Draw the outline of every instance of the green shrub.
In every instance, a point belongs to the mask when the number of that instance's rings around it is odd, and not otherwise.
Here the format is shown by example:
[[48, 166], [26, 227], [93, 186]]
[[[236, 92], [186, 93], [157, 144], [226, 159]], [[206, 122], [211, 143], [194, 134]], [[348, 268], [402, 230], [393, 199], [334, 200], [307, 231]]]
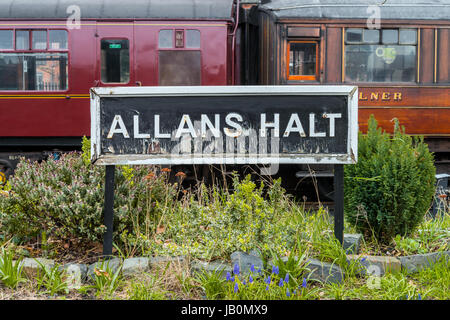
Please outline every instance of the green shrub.
[[435, 188], [435, 169], [432, 155], [423, 141], [423, 137], [413, 138], [405, 134], [404, 128], [400, 128], [396, 119], [393, 137], [378, 128], [375, 118], [370, 116], [367, 135], [359, 134], [358, 164], [345, 166], [345, 206], [346, 218], [355, 225], [357, 230], [368, 236], [373, 236], [382, 243], [388, 243], [397, 235], [407, 236], [412, 233], [421, 222], [431, 203]]
[[[96, 166], [89, 163], [86, 153], [71, 153], [63, 154], [59, 160], [49, 159], [40, 163], [22, 159], [18, 165], [14, 175], [10, 180], [11, 190], [7, 196], [0, 196], [0, 222], [1, 232], [7, 235], [27, 239], [40, 236], [44, 230], [49, 239], [67, 240], [78, 238], [84, 241], [101, 241], [105, 228], [103, 224], [104, 190], [105, 170], [103, 166]], [[148, 232], [156, 231], [156, 225], [164, 211], [174, 200], [177, 190], [175, 185], [168, 183], [168, 174], [164, 172], [160, 175], [156, 175], [155, 168], [147, 166], [123, 167], [116, 166], [115, 175], [114, 230], [115, 241], [120, 243], [122, 233], [139, 233], [141, 221], [147, 220]], [[83, 146], [88, 144], [84, 141]]]

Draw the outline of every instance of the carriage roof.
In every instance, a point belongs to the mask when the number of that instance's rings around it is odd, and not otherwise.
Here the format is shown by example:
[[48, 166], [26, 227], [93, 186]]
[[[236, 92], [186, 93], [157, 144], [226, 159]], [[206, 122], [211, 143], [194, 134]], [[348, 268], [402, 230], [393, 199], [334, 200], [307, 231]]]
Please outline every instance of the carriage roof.
[[388, 20], [450, 20], [450, 0], [367, 0], [270, 0], [258, 7], [262, 10], [270, 13], [278, 19], [348, 19], [367, 19], [372, 15], [368, 6], [376, 6], [380, 8], [380, 18]]
[[46, 0], [42, 1], [34, 0], [0, 0], [0, 19], [64, 19], [70, 17], [71, 11], [67, 12], [69, 7], [74, 5], [80, 8], [82, 19], [195, 19], [205, 19], [220, 20], [231, 19], [232, 13], [233, 0], [135, 0], [131, 1], [127, 0]]

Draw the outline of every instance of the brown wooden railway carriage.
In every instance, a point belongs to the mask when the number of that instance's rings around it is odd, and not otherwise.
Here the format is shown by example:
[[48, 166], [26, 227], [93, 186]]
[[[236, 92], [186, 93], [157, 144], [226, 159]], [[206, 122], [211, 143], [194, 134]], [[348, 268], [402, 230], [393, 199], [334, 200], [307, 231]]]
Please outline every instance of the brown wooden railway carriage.
[[[384, 4], [376, 6], [376, 1], [345, 0], [341, 1], [325, 0], [310, 1], [306, 0], [271, 0], [251, 9], [247, 23], [259, 28], [258, 32], [247, 36], [259, 39], [258, 59], [247, 58], [248, 68], [258, 70], [258, 75], [249, 82], [268, 85], [354, 84], [359, 86], [359, 128], [365, 131], [369, 115], [373, 113], [382, 127], [389, 131], [393, 130], [392, 118], [397, 117], [408, 134], [425, 136], [432, 151], [436, 152], [438, 171], [450, 171], [450, 60], [449, 56], [450, 42], [450, 0], [421, 1], [417, 0], [389, 0]], [[379, 28], [374, 24], [377, 10], [381, 17]], [[256, 67], [250, 61], [260, 61]], [[375, 6], [369, 7], [372, 2]]]

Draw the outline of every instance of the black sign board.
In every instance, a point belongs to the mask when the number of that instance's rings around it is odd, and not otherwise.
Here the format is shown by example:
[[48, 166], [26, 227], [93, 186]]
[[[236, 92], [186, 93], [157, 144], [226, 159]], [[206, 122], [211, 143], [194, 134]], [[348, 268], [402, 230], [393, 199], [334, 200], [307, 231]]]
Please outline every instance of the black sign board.
[[224, 87], [152, 87], [94, 88], [91, 95], [92, 147], [92, 160], [97, 164], [109, 165], [130, 164], [205, 164], [312, 163], [343, 164], [356, 162], [357, 152], [357, 88], [345, 86], [238, 86]]

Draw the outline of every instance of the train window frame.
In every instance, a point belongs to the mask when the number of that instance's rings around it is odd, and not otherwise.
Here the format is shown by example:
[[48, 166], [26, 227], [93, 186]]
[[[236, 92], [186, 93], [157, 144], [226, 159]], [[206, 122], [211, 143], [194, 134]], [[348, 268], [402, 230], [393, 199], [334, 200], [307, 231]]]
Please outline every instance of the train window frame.
[[[203, 77], [203, 73], [202, 68], [204, 59], [203, 54], [203, 48], [202, 44], [203, 33], [202, 28], [197, 28], [190, 26], [179, 26], [175, 26], [171, 28], [166, 27], [162, 27], [158, 32], [158, 38], [159, 36], [159, 32], [163, 30], [172, 30], [172, 48], [163, 48], [159, 47], [159, 37], [158, 40], [157, 59], [158, 81], [158, 85], [161, 85], [162, 79], [160, 72], [161, 72], [161, 68], [160, 64], [161, 60], [160, 58], [161, 52], [168, 51], [180, 51], [195, 52], [199, 52], [200, 58], [199, 62], [200, 66], [200, 73], [199, 84], [195, 85], [202, 85]], [[187, 47], [188, 39], [188, 31], [197, 31], [199, 34], [199, 47]], [[183, 46], [181, 47], [176, 45], [176, 38], [177, 32], [181, 31], [183, 32]]]
[[[11, 30], [13, 33], [13, 49], [0, 49], [0, 54], [8, 54], [12, 55], [16, 54], [18, 57], [23, 56], [34, 56], [39, 57], [39, 55], [52, 57], [56, 55], [62, 55], [65, 57], [66, 71], [65, 78], [63, 82], [60, 81], [58, 84], [65, 83], [65, 89], [49, 89], [45, 90], [41, 89], [0, 89], [0, 91], [9, 92], [39, 93], [60, 92], [66, 92], [70, 91], [71, 58], [70, 43], [70, 33], [67, 28], [44, 28], [40, 27], [30, 28], [16, 27], [12, 27], [0, 28], [0, 30]], [[67, 48], [53, 49], [53, 50], [49, 48], [49, 35], [50, 31], [66, 31], [66, 38]], [[46, 31], [46, 49], [37, 49], [33, 48], [33, 31]], [[17, 31], [24, 31], [28, 32], [28, 49], [17, 49]]]
[[[343, 28], [342, 53], [343, 57], [342, 70], [342, 83], [356, 83], [376, 85], [383, 85], [399, 83], [400, 84], [418, 85], [417, 70], [419, 67], [418, 58], [420, 55], [420, 46], [418, 41], [419, 31], [419, 27], [412, 27], [392, 26], [388, 25], [378, 30], [379, 30], [379, 43], [364, 42], [364, 38], [357, 42], [349, 41], [347, 35], [347, 30], [361, 29], [363, 34], [367, 26], [355, 26]], [[352, 80], [348, 79], [347, 64], [347, 46], [363, 46], [361, 45], [372, 46], [379, 46], [386, 47], [390, 46], [405, 47], [415, 47], [414, 64], [414, 69], [412, 73], [413, 77], [413, 80], [394, 80], [388, 81]], [[383, 30], [397, 30], [397, 43], [384, 43], [383, 36]], [[400, 34], [404, 31], [415, 31], [416, 37], [414, 43], [401, 43], [400, 38]]]
[[7, 29], [0, 29], [0, 31], [7, 31], [11, 32], [11, 41], [12, 39], [11, 47], [9, 48], [0, 48], [0, 51], [14, 51], [15, 49], [15, 30], [11, 28]]
[[[169, 28], [165, 27], [158, 30], [158, 46], [157, 50], [198, 50], [202, 51], [202, 30], [191, 27], [186, 27], [182, 28], [178, 27]], [[161, 31], [170, 31], [172, 32], [171, 37], [172, 35], [172, 46], [170, 47], [160, 47], [160, 35]], [[197, 47], [188, 47], [187, 42], [188, 44], [188, 31], [194, 31], [198, 32], [199, 36], [199, 46]], [[182, 30], [183, 34], [183, 46], [177, 46], [176, 43], [177, 39], [176, 38], [177, 32], [181, 32]]]
[[[125, 37], [105, 37], [100, 39], [100, 55], [99, 59], [100, 59], [99, 63], [100, 73], [100, 83], [103, 85], [125, 85], [125, 86], [130, 84], [132, 80], [132, 60], [131, 43], [130, 39]], [[128, 81], [126, 82], [106, 82], [103, 80], [102, 67], [102, 52], [101, 54], [102, 49], [101, 47], [104, 40], [120, 41], [124, 40], [128, 42]]]
[[[320, 58], [319, 54], [320, 54], [319, 50], [320, 48], [319, 44], [320, 40], [307, 39], [303, 40], [287, 40], [286, 67], [286, 75], [288, 81], [306, 81], [315, 82], [319, 81], [319, 68], [320, 64], [319, 60]], [[301, 43], [314, 44], [316, 52], [315, 69], [315, 75], [290, 75], [290, 45], [293, 43]]]

